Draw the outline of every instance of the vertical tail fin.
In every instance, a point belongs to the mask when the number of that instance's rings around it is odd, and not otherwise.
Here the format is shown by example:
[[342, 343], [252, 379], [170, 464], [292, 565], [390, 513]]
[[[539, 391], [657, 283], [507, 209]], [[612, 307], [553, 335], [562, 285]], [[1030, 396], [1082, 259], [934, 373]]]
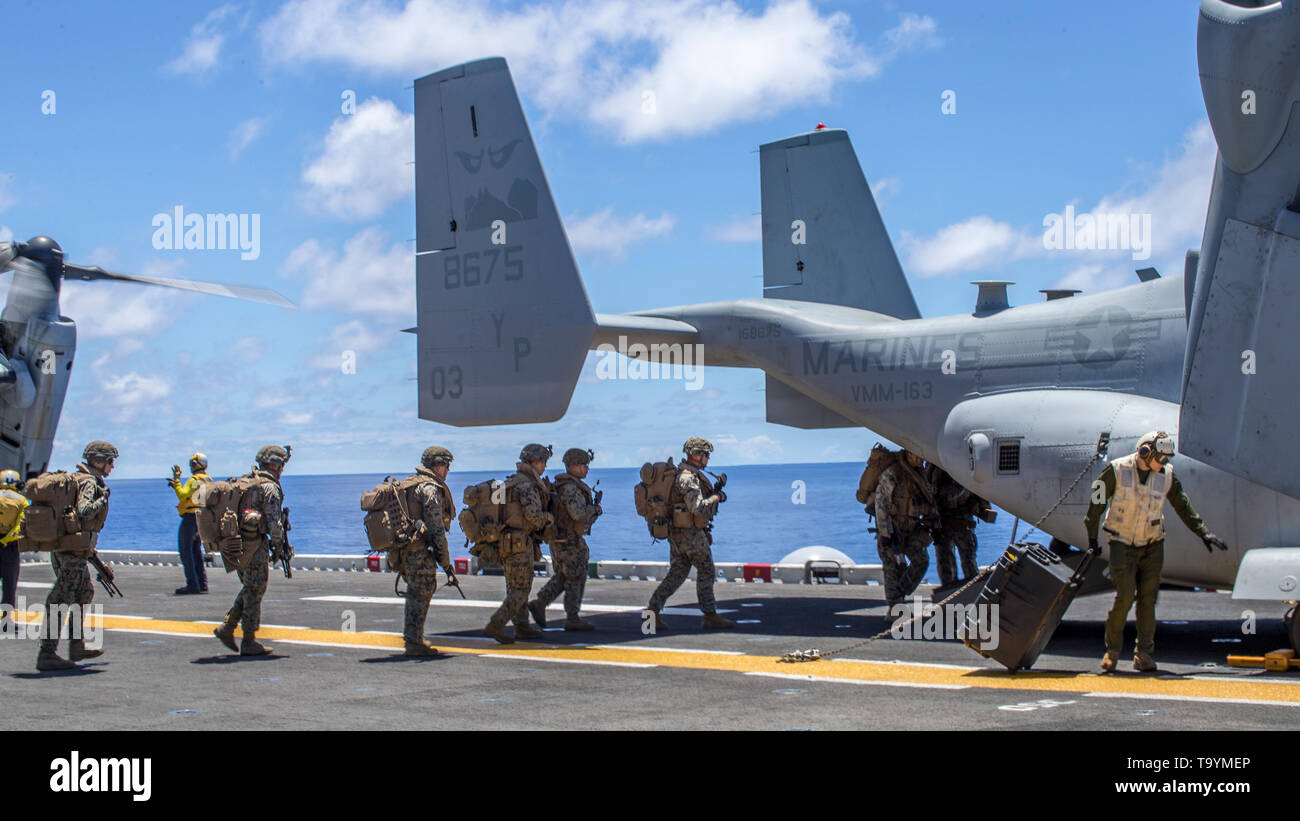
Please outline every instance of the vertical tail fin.
[[839, 128], [816, 131], [760, 146], [764, 295], [768, 297], [833, 304], [874, 311], [903, 319], [919, 318], [920, 314], [847, 133]]
[[460, 426], [552, 421], [565, 413], [595, 328], [595, 319], [504, 58], [491, 58], [462, 64], [415, 80], [418, 359], [419, 417]]

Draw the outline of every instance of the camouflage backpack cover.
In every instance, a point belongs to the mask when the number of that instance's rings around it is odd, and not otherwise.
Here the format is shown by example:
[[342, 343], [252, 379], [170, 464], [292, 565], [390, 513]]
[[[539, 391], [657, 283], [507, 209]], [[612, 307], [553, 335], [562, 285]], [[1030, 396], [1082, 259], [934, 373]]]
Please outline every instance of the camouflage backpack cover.
[[24, 519], [20, 550], [26, 552], [48, 551], [87, 554], [91, 551], [94, 533], [101, 529], [107, 513], [107, 505], [94, 522], [82, 523], [75, 511], [79, 490], [79, 480], [72, 474], [62, 471], [54, 471], [29, 479], [23, 493], [31, 502]]
[[644, 463], [640, 471], [641, 481], [634, 487], [634, 499], [636, 512], [646, 520], [649, 531], [653, 539], [667, 539], [672, 518], [672, 508], [671, 499], [679, 469], [670, 456], [665, 462]]

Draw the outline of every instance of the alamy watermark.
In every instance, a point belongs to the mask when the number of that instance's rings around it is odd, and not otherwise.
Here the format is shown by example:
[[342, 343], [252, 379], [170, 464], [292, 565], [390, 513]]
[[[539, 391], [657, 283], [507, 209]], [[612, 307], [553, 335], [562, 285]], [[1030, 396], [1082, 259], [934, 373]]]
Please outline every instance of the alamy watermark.
[[[94, 603], [84, 606], [76, 604], [50, 604], [47, 611], [43, 603], [37, 605], [34, 612], [47, 614], [38, 620], [30, 618], [26, 598], [20, 595], [16, 599], [16, 605], [0, 604], [0, 639], [25, 639], [40, 640], [66, 638], [83, 641], [88, 649], [101, 649], [103, 644], [103, 604]], [[16, 617], [19, 613], [29, 617], [20, 622]], [[67, 621], [67, 630], [61, 629]]]
[[981, 650], [990, 651], [999, 647], [999, 604], [969, 604], [949, 603], [939, 606], [915, 596], [910, 606], [902, 603], [893, 605], [887, 615], [892, 620], [891, 635], [894, 639], [928, 640], [968, 640], [981, 643]]
[[674, 343], [628, 344], [627, 337], [620, 334], [617, 347], [609, 343], [603, 343], [595, 349], [601, 360], [596, 365], [596, 378], [604, 380], [622, 379], [639, 380], [677, 379], [686, 380], [686, 390], [699, 390], [703, 385], [703, 345], [699, 343], [689, 344]]
[[1151, 213], [1111, 213], [1087, 212], [1076, 215], [1073, 206], [1067, 206], [1063, 214], [1050, 213], [1043, 218], [1044, 232], [1042, 242], [1046, 250], [1132, 250], [1132, 260], [1147, 260], [1151, 255]]
[[155, 250], [239, 250], [241, 260], [250, 261], [260, 257], [260, 214], [254, 213], [186, 213], [181, 205], [176, 205], [171, 212], [161, 212], [154, 215], [151, 224], [153, 228], [152, 245]]

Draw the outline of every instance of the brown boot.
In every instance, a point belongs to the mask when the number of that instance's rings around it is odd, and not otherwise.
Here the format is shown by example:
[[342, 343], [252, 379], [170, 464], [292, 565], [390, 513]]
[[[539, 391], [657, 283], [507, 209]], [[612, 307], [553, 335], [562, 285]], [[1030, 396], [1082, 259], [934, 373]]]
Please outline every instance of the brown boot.
[[522, 638], [527, 639], [534, 639], [543, 637], [543, 632], [525, 623], [516, 623], [515, 628], [515, 635], [516, 639]]
[[1116, 668], [1118, 660], [1118, 654], [1109, 652], [1107, 652], [1101, 661], [1101, 670], [1105, 673], [1113, 672]]
[[514, 643], [514, 639], [504, 632], [503, 626], [490, 621], [483, 630], [484, 635], [494, 639], [501, 644], [509, 644]]
[[537, 623], [539, 627], [543, 628], [547, 627], [547, 619], [545, 613], [546, 608], [543, 603], [535, 599], [528, 603], [528, 609]]
[[654, 614], [654, 625], [656, 633], [669, 630], [667, 623], [661, 618], [659, 610], [649, 607], [646, 609]]
[[74, 662], [97, 657], [103, 655], [103, 649], [94, 649], [86, 650], [84, 640], [75, 639], [70, 641], [69, 654], [69, 658]]
[[233, 625], [223, 624], [214, 630], [212, 634], [216, 637], [230, 650], [235, 653], [241, 652], [235, 641]]
[[705, 613], [702, 619], [702, 629], [732, 629], [736, 626], [734, 622], [716, 613]]
[[273, 648], [263, 645], [256, 641], [255, 634], [253, 631], [246, 631], [242, 639], [241, 646], [239, 651], [241, 656], [258, 656], [269, 655], [273, 653]]
[[567, 631], [590, 631], [595, 629], [595, 625], [576, 616], [566, 618], [563, 628]]
[[423, 657], [436, 657], [443, 654], [436, 648], [421, 642], [416, 642], [406, 641], [405, 646], [404, 655], [408, 656]]
[[52, 671], [74, 669], [76, 666], [74, 662], [61, 658], [55, 651], [39, 650], [36, 666], [38, 671]]
[[1134, 670], [1138, 672], [1154, 672], [1158, 670], [1157, 665], [1152, 656], [1141, 652], [1137, 652], [1134, 657], [1133, 662]]

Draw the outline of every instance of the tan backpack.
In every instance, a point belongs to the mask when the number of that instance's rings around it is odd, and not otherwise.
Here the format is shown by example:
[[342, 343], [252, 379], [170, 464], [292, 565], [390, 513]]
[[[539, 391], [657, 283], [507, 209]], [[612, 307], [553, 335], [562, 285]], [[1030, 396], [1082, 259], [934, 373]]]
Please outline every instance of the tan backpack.
[[195, 512], [196, 524], [200, 539], [210, 552], [220, 552], [227, 572], [245, 568], [261, 537], [270, 531], [261, 514], [261, 496], [260, 485], [267, 479], [251, 474], [240, 477], [205, 483], [197, 490], [192, 498], [199, 507]]
[[422, 483], [431, 482], [438, 486], [442, 494], [444, 505], [442, 516], [444, 530], [448, 529], [455, 511], [449, 497], [449, 490], [444, 483], [424, 474], [416, 473], [399, 482], [389, 475], [379, 485], [363, 494], [360, 499], [361, 509], [367, 513], [363, 521], [371, 552], [385, 552], [389, 570], [401, 574], [404, 570], [402, 549], [419, 537], [423, 528], [423, 504], [414, 491]]
[[880, 477], [886, 469], [897, 461], [900, 454], [890, 450], [878, 442], [870, 452], [867, 464], [860, 478], [856, 496], [858, 502], [865, 505], [871, 506]]
[[641, 482], [634, 487], [634, 498], [636, 513], [646, 519], [648, 528], [653, 539], [666, 539], [669, 534], [669, 527], [672, 521], [672, 506], [671, 501], [674, 487], [679, 469], [670, 457], [664, 462], [644, 463], [640, 471]]
[[[75, 511], [80, 486], [74, 475], [63, 471], [54, 471], [29, 479], [22, 493], [33, 503], [27, 508], [24, 520], [22, 545], [20, 549], [25, 552], [47, 551], [58, 552], [85, 553], [91, 549], [94, 531], [85, 529]], [[101, 528], [106, 514], [106, 507], [103, 515], [95, 517]]]
[[459, 513], [458, 522], [466, 537], [466, 545], [474, 544], [470, 552], [476, 556], [480, 556], [484, 545], [495, 544], [500, 538], [505, 519], [505, 487], [502, 481], [493, 479], [468, 486], [464, 489], [462, 498], [465, 508]]

